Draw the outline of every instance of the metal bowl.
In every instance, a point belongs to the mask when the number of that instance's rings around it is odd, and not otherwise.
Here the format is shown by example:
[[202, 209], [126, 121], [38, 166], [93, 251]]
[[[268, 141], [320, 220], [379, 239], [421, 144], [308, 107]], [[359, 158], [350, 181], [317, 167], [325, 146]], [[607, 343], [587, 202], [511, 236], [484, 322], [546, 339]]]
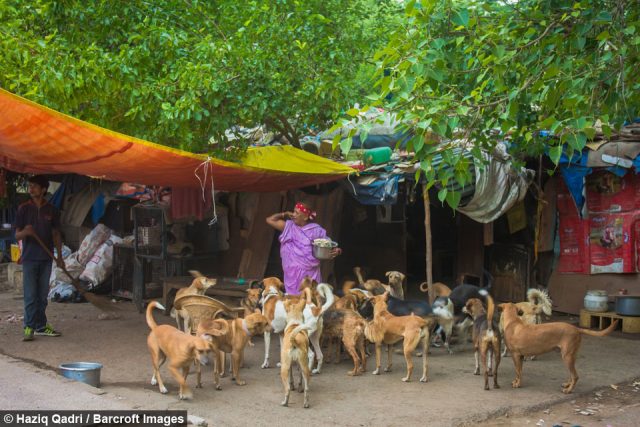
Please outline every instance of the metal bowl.
[[72, 363], [68, 363], [59, 365], [60, 374], [65, 377], [88, 384], [94, 387], [100, 387], [100, 372], [103, 365], [99, 363], [89, 362], [76, 362]]
[[330, 247], [323, 246], [319, 246], [313, 243], [313, 255], [316, 259], [323, 260], [328, 260], [332, 259], [331, 251], [339, 246], [337, 242], [332, 242]]

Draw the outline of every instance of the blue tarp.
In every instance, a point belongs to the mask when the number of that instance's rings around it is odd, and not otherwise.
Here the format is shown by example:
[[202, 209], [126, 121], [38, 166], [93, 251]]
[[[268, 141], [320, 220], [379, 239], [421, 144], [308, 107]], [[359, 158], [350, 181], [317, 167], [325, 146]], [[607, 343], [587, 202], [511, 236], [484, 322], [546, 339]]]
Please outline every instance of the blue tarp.
[[377, 180], [367, 185], [342, 181], [342, 184], [348, 187], [348, 192], [357, 200], [362, 204], [367, 205], [392, 205], [397, 202], [398, 194], [398, 183], [401, 175], [381, 174]]

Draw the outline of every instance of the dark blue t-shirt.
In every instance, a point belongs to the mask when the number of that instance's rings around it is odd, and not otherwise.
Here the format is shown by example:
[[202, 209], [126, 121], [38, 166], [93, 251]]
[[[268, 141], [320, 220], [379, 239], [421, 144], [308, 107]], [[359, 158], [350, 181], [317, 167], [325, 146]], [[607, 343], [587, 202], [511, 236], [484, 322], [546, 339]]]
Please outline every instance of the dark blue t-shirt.
[[[32, 226], [36, 233], [49, 249], [53, 252], [53, 230], [60, 228], [60, 218], [58, 210], [50, 203], [46, 202], [43, 206], [39, 207], [31, 200], [19, 205], [16, 217], [14, 228], [21, 229], [28, 225]], [[52, 260], [46, 252], [39, 244], [36, 240], [31, 237], [26, 237], [23, 242], [21, 261], [43, 261]]]

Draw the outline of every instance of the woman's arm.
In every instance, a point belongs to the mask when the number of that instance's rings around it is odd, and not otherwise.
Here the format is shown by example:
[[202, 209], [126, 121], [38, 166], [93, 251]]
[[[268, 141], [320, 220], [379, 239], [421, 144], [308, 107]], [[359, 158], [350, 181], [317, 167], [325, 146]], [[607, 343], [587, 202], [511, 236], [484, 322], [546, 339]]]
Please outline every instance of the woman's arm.
[[279, 231], [283, 231], [285, 227], [286, 221], [291, 215], [291, 212], [280, 212], [282, 213], [277, 213], [270, 216], [266, 218], [266, 221], [270, 226]]

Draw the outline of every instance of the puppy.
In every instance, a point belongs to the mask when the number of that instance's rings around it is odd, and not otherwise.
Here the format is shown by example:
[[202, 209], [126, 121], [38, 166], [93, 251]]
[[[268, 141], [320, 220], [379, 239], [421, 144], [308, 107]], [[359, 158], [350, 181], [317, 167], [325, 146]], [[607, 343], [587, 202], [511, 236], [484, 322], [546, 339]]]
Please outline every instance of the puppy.
[[287, 316], [287, 322], [284, 332], [284, 337], [281, 344], [281, 370], [280, 372], [285, 394], [284, 399], [280, 404], [287, 407], [291, 389], [296, 389], [293, 380], [292, 363], [297, 362], [301, 373], [299, 389], [304, 392], [304, 408], [309, 408], [309, 386], [311, 374], [310, 367], [313, 361], [313, 353], [309, 348], [309, 342], [307, 328], [303, 320], [303, 311], [306, 306], [306, 302], [303, 298], [298, 301], [288, 300], [283, 302]]
[[516, 305], [511, 303], [503, 303], [498, 306], [503, 309], [504, 325], [504, 339], [513, 359], [516, 375], [512, 384], [512, 388], [519, 388], [521, 384], [523, 357], [543, 354], [557, 348], [560, 350], [561, 356], [569, 371], [570, 377], [568, 381], [562, 384], [562, 392], [566, 394], [571, 393], [578, 381], [578, 377], [575, 367], [575, 362], [583, 334], [599, 337], [606, 336], [614, 330], [618, 323], [618, 318], [606, 329], [601, 331], [594, 331], [578, 328], [567, 323], [557, 322], [542, 324], [527, 324], [519, 317]]
[[153, 307], [164, 310], [164, 306], [153, 300], [148, 306], [146, 312], [146, 320], [151, 331], [148, 336], [147, 342], [152, 361], [154, 373], [151, 380], [152, 385], [158, 384], [160, 392], [164, 394], [168, 392], [162, 381], [159, 368], [169, 357], [169, 370], [179, 384], [179, 396], [180, 400], [192, 398], [192, 393], [186, 383], [190, 367], [195, 362], [204, 365], [208, 365], [208, 354], [210, 350], [210, 343], [207, 339], [209, 335], [204, 338], [200, 337], [195, 337], [180, 331], [173, 326], [165, 325], [157, 325], [152, 314]]
[[[489, 294], [486, 298], [487, 302], [487, 308], [486, 313], [481, 300], [474, 298], [469, 299], [463, 309], [463, 311], [471, 316], [474, 322], [473, 333], [473, 342], [475, 353], [475, 368], [474, 375], [480, 375], [479, 362], [479, 353], [484, 372], [484, 389], [489, 390], [488, 376], [493, 375], [493, 382], [494, 389], [499, 388], [497, 376], [498, 368], [500, 360], [501, 335], [494, 318], [495, 305], [493, 300]], [[494, 372], [490, 373], [492, 365]]]
[[324, 327], [323, 336], [327, 338], [329, 342], [329, 346], [328, 353], [330, 357], [334, 354], [332, 347], [335, 345], [337, 349], [335, 363], [339, 363], [341, 359], [340, 350], [340, 340], [352, 359], [354, 366], [353, 370], [348, 372], [348, 375], [354, 376], [358, 375], [366, 370], [366, 356], [364, 342], [364, 332], [366, 325], [365, 319], [354, 310], [333, 308], [324, 313], [323, 317]]
[[426, 382], [428, 375], [428, 365], [427, 356], [430, 330], [435, 324], [434, 320], [429, 321], [415, 315], [396, 317], [386, 309], [389, 296], [388, 292], [371, 298], [374, 308], [374, 316], [373, 321], [369, 322], [365, 329], [365, 337], [376, 345], [376, 368], [372, 373], [379, 376], [381, 361], [381, 348], [383, 344], [387, 345], [388, 362], [384, 372], [390, 372], [392, 365], [392, 345], [402, 340], [405, 359], [407, 366], [407, 375], [401, 380], [406, 382], [410, 381], [413, 367], [412, 353], [420, 342], [422, 342], [423, 373], [420, 382]]
[[389, 291], [391, 296], [403, 300], [405, 299], [403, 284], [406, 277], [403, 273], [396, 271], [389, 271], [384, 275], [388, 278], [389, 284], [384, 288]]
[[[224, 319], [204, 320], [198, 325], [196, 336], [211, 336], [210, 343], [211, 348], [216, 354], [216, 363], [214, 367], [214, 382], [217, 389], [220, 389], [220, 384], [219, 377], [225, 366], [224, 357], [226, 353], [231, 353], [231, 365], [232, 379], [236, 384], [241, 386], [247, 383], [239, 378], [239, 369], [242, 363], [244, 354], [244, 349], [249, 342], [251, 337], [263, 333], [269, 326], [269, 322], [261, 313], [257, 308], [254, 312], [242, 318], [228, 320]], [[197, 383], [200, 388], [201, 385], [201, 373], [199, 368], [197, 374]]]
[[[184, 296], [191, 295], [205, 295], [207, 288], [217, 285], [217, 279], [207, 278], [199, 272], [191, 269], [189, 272], [194, 278], [194, 279], [189, 287], [179, 289], [176, 293], [174, 300], [175, 301]], [[171, 308], [171, 317], [175, 318], [178, 329], [184, 330], [185, 332], [190, 333], [190, 320], [187, 310], [178, 310], [174, 307]]]
[[[552, 303], [546, 291], [532, 288], [528, 290], [527, 295], [528, 301], [516, 303], [519, 315], [524, 322], [528, 324], [542, 324], [542, 318], [541, 314], [544, 312], [549, 317], [552, 313]], [[501, 316], [499, 325], [501, 334], [504, 334], [504, 317]], [[502, 354], [503, 357], [507, 354], [507, 349], [505, 345]], [[531, 360], [533, 360], [535, 356], [531, 356]]]

